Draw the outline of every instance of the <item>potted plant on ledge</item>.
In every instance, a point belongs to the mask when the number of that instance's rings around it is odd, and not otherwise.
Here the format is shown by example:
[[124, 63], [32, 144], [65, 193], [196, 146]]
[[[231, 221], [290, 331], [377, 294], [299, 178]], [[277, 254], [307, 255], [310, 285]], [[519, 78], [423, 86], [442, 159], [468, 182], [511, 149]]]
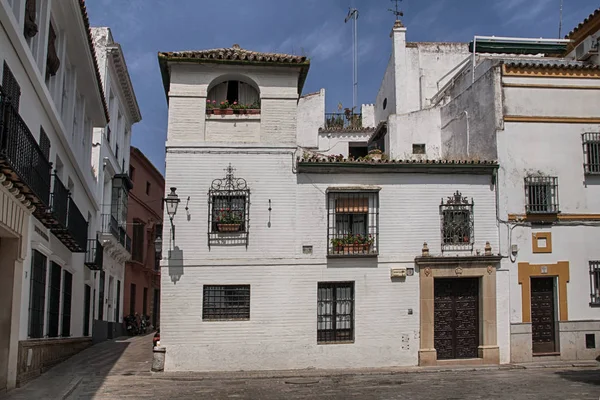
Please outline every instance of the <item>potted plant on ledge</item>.
[[212, 114], [214, 113], [214, 109], [217, 107], [216, 102], [215, 100], [211, 101], [210, 99], [207, 99], [206, 108], [206, 114]]
[[230, 103], [226, 100], [220, 102], [218, 110], [216, 107], [214, 110], [214, 114], [217, 115], [229, 115], [233, 114], [233, 110], [230, 107]]
[[331, 239], [331, 242], [334, 252], [338, 254], [368, 254], [371, 252], [371, 248], [374, 243], [372, 235], [351, 234], [338, 238]]
[[376, 161], [380, 161], [381, 160], [383, 156], [383, 152], [379, 149], [376, 148], [371, 150], [368, 153], [369, 158], [372, 160]]
[[221, 232], [236, 232], [240, 230], [241, 225], [243, 221], [242, 214], [240, 211], [231, 210], [230, 208], [222, 208], [218, 210], [216, 219], [218, 231]]
[[261, 112], [261, 107], [260, 100], [258, 100], [253, 103], [248, 105], [247, 106], [247, 113], [250, 114], [260, 114]]

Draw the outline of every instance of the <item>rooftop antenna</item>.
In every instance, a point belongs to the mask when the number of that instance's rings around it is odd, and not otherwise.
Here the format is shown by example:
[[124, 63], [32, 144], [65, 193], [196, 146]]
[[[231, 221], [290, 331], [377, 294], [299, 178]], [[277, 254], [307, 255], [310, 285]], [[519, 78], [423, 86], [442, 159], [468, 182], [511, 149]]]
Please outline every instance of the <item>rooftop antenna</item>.
[[562, 28], [563, 10], [563, 0], [560, 0], [560, 11], [559, 24], [559, 28], [558, 39], [561, 39], [562, 32]]
[[388, 11], [389, 11], [396, 16], [396, 21], [400, 21], [400, 17], [404, 16], [403, 12], [399, 10], [399, 3], [403, 1], [401, 0], [389, 0], [394, 3], [395, 3], [395, 5], [394, 9], [388, 9]]
[[355, 8], [350, 8], [347, 16], [345, 19], [345, 24], [352, 19], [353, 21], [353, 79], [353, 107], [352, 109], [353, 113], [356, 108], [357, 99], [358, 95], [358, 60], [357, 37], [357, 21], [359, 14], [358, 10]]

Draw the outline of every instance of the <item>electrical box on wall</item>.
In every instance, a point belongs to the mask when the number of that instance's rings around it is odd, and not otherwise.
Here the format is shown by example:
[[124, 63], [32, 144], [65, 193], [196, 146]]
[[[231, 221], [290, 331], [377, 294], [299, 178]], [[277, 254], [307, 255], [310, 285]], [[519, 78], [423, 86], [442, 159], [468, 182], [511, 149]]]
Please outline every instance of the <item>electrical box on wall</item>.
[[395, 269], [391, 269], [391, 278], [403, 278], [407, 276], [407, 272], [406, 268], [393, 268]]

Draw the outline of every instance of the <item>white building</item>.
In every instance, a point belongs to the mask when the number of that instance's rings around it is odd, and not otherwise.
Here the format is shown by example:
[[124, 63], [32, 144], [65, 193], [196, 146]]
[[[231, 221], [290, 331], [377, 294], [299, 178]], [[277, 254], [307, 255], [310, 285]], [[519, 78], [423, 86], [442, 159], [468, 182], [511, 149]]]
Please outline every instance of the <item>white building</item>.
[[[162, 263], [161, 344], [166, 347], [166, 371], [374, 367], [445, 363], [468, 357], [470, 363], [498, 363], [502, 354], [508, 354], [508, 343], [498, 347], [497, 315], [507, 314], [506, 305], [496, 296], [499, 240], [496, 222], [496, 162], [482, 160], [458, 163], [442, 157], [441, 152], [397, 157], [392, 161], [378, 162], [361, 157], [372, 135], [389, 139], [388, 154], [399, 154], [412, 144], [391, 131], [384, 136], [386, 124], [377, 124], [384, 114], [376, 105], [363, 106], [362, 122], [351, 113], [325, 123], [323, 91], [299, 98], [310, 65], [306, 57], [250, 52], [235, 45], [229, 49], [158, 53], [169, 105], [165, 187], [173, 187], [186, 204], [174, 215], [171, 242], [165, 240]], [[213, 110], [225, 101], [255, 104], [261, 111]], [[405, 36], [399, 26], [394, 32], [394, 48]], [[402, 71], [393, 64], [391, 71]], [[395, 104], [403, 104], [396, 95]]]
[[128, 198], [132, 183], [129, 177], [129, 162], [132, 125], [141, 120], [141, 115], [125, 61], [123, 52], [119, 44], [115, 42], [108, 27], [92, 28], [92, 32], [100, 69], [100, 74], [108, 103], [110, 122], [105, 128], [94, 128], [92, 158], [92, 167], [98, 183], [96, 195], [100, 203], [100, 211], [97, 215], [98, 243], [91, 239], [95, 244], [103, 247], [103, 260], [97, 273], [94, 289], [94, 327], [93, 332], [94, 342], [123, 335], [123, 299], [125, 275], [125, 262], [131, 258], [131, 240], [126, 231]]
[[[2, 81], [0, 97], [0, 215], [0, 251], [2, 267], [0, 273], [0, 298], [6, 312], [0, 313], [0, 390], [22, 384], [59, 362], [92, 344], [92, 323], [103, 309], [106, 321], [119, 321], [121, 316], [110, 310], [111, 305], [118, 305], [118, 280], [123, 274], [123, 263], [115, 265], [114, 257], [126, 257], [129, 251], [109, 252], [105, 257], [108, 274], [106, 285], [105, 305], [98, 307], [100, 292], [98, 270], [102, 268], [102, 257], [97, 257], [97, 232], [106, 232], [101, 223], [103, 195], [111, 196], [110, 184], [108, 194], [103, 181], [126, 174], [129, 154], [129, 129], [140, 117], [119, 46], [108, 39], [99, 47], [102, 62], [99, 68], [84, 0], [1, 0], [0, 5], [0, 62], [2, 66]], [[122, 146], [122, 154], [109, 153], [102, 139], [93, 137], [95, 127], [106, 127], [113, 114], [114, 145]], [[103, 84], [109, 89], [111, 103], [105, 101]], [[92, 141], [98, 149], [92, 162]], [[99, 170], [106, 158], [109, 165]]]
[[[600, 90], [596, 84], [600, 74], [598, 59], [598, 32], [600, 28], [600, 12], [598, 10], [564, 40], [548, 40], [475, 37], [476, 56], [457, 64], [441, 83], [438, 93], [424, 91], [426, 104], [419, 112], [410, 105], [407, 113], [389, 117], [370, 141], [380, 144], [393, 159], [411, 151], [409, 147], [398, 147], [396, 140], [425, 150], [423, 157], [471, 160], [486, 159], [498, 160], [500, 166], [497, 177], [497, 221], [500, 231], [500, 253], [503, 258], [498, 273], [498, 305], [510, 303], [510, 310], [498, 307], [498, 340], [501, 362], [524, 362], [553, 359], [571, 360], [594, 359], [598, 356], [600, 272], [597, 240], [600, 218], [596, 180], [600, 138]], [[384, 115], [385, 97], [390, 102], [391, 91], [386, 96], [381, 93], [375, 107], [375, 116]], [[396, 74], [396, 87], [410, 87], [410, 83], [399, 82]], [[394, 35], [401, 34], [403, 28], [395, 27]], [[424, 73], [419, 81], [429, 81]], [[409, 105], [414, 101], [402, 97]], [[406, 44], [407, 60], [410, 46]], [[502, 351], [510, 345], [510, 352]]]

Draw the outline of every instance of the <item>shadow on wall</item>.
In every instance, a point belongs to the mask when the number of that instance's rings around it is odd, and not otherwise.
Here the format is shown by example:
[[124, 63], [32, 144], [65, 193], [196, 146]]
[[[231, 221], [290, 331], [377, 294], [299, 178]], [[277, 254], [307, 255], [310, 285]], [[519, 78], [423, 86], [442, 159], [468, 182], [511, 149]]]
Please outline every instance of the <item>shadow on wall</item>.
[[567, 371], [560, 371], [555, 373], [562, 378], [574, 382], [589, 384], [600, 386], [600, 374], [597, 368], [592, 369]]
[[174, 249], [169, 251], [168, 266], [169, 275], [172, 282], [175, 284], [179, 281], [184, 273], [183, 268], [183, 251], [177, 246], [175, 246]]

